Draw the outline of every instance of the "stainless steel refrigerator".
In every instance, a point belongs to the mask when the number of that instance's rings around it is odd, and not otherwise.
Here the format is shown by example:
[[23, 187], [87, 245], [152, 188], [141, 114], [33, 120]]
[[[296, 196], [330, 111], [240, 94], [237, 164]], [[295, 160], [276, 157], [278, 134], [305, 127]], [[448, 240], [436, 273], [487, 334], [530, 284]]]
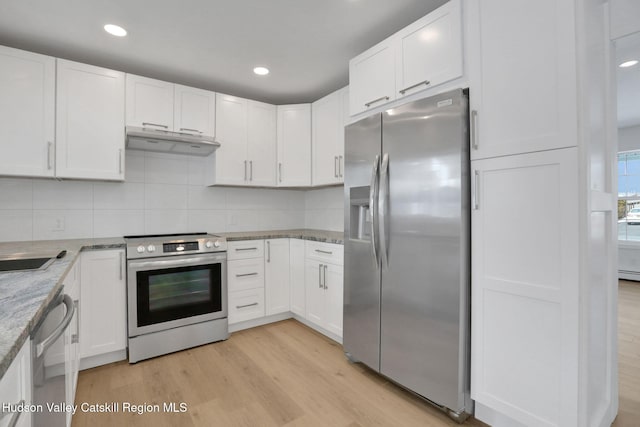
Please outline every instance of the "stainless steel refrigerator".
[[402, 386], [424, 397], [448, 412], [451, 417], [462, 420], [473, 410], [469, 395], [470, 269], [469, 140], [468, 97], [465, 90], [460, 89], [393, 108], [347, 126], [345, 146], [345, 185], [344, 351], [351, 360], [361, 362]]

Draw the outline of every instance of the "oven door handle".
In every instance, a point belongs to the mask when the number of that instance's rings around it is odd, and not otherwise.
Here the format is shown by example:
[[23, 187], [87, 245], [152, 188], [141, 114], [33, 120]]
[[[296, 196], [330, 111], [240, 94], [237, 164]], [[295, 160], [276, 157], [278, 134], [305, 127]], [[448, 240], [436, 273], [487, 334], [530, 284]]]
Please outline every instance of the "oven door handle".
[[203, 257], [192, 257], [176, 259], [178, 257], [168, 257], [167, 259], [148, 261], [129, 261], [128, 266], [129, 268], [138, 269], [161, 268], [167, 268], [179, 266], [195, 265], [199, 265], [211, 263], [218, 263], [226, 261], [226, 254], [222, 254], [214, 257], [209, 256]]

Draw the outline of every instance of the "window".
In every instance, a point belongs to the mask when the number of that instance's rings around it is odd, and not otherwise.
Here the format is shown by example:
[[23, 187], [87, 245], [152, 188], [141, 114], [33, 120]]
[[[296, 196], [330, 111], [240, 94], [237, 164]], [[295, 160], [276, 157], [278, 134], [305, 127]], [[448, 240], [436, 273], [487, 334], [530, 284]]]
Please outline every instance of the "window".
[[618, 235], [619, 240], [623, 240], [640, 241], [640, 151], [630, 151], [618, 153]]

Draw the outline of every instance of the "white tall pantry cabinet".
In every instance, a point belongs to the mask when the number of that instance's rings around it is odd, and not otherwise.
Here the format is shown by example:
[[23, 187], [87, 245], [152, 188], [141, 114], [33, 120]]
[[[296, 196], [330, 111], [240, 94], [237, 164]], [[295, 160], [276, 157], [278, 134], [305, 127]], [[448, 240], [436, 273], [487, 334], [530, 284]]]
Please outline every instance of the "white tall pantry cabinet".
[[494, 426], [609, 426], [617, 410], [616, 321], [615, 222], [615, 147], [610, 131], [612, 124], [604, 106], [612, 101], [607, 71], [610, 63], [605, 3], [588, 0], [545, 0], [541, 2], [486, 0], [463, 3], [469, 10], [472, 46], [468, 46], [471, 122], [472, 256], [472, 304], [471, 397], [476, 401], [475, 417]]

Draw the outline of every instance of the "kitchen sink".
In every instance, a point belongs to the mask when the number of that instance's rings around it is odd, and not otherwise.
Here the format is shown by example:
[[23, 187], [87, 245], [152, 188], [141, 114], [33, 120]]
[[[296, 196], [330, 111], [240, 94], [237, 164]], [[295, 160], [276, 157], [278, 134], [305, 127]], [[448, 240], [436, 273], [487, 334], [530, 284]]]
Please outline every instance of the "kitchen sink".
[[0, 272], [37, 270], [44, 270], [56, 259], [56, 255], [44, 257], [34, 257], [25, 254], [2, 258], [0, 258]]

